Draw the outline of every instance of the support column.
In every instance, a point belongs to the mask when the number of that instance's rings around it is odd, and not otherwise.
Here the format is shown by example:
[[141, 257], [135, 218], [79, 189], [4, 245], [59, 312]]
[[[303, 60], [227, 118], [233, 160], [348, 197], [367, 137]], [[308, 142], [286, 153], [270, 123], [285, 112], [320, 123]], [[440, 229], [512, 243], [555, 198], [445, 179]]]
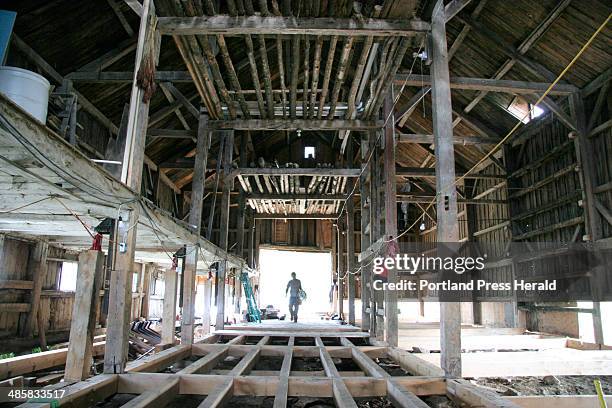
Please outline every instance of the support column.
[[[355, 325], [355, 294], [356, 290], [355, 283], [355, 245], [354, 222], [354, 203], [353, 196], [350, 196], [346, 203], [346, 251], [347, 273], [346, 277], [348, 301], [348, 324]], [[351, 140], [349, 140], [347, 146], [348, 167], [352, 168], [354, 163], [353, 154], [353, 145]], [[349, 193], [352, 191], [355, 181], [354, 179], [348, 179], [350, 180], [347, 185], [347, 190]]]
[[[117, 227], [117, 239], [124, 248], [116, 253], [114, 267], [111, 273], [109, 296], [109, 314], [105, 350], [104, 373], [123, 373], [128, 359], [128, 339], [132, 298], [131, 287], [139, 212], [141, 203], [133, 203], [130, 208], [123, 207], [121, 217]], [[137, 76], [144, 59], [153, 57], [157, 63], [154, 40], [155, 10], [152, 0], [144, 0], [143, 4], [137, 48], [131, 95], [126, 144], [121, 175], [121, 180], [134, 191], [140, 192], [144, 158], [144, 148], [148, 121], [149, 103], [145, 96], [145, 90], [140, 88], [137, 84]]]
[[[582, 196], [584, 213], [586, 217], [585, 225], [587, 234], [593, 243], [603, 238], [601, 214], [596, 210], [595, 203], [597, 199], [593, 190], [597, 185], [596, 179], [595, 158], [592, 143], [588, 136], [588, 132], [583, 100], [579, 93], [575, 93], [570, 96], [570, 108], [577, 125], [577, 138], [575, 138], [577, 162], [580, 170], [580, 180], [583, 192]], [[599, 301], [593, 301], [593, 313], [592, 313], [595, 343], [599, 344], [604, 343], [600, 303]], [[597, 266], [594, 271], [590, 279], [591, 292], [594, 298], [598, 298], [601, 289], [605, 284], [602, 279], [606, 271], [601, 266]], [[605, 261], [603, 258], [598, 265], [605, 265]]]
[[[370, 152], [373, 152], [370, 162], [371, 171], [370, 180], [370, 240], [372, 244], [380, 238], [381, 234], [381, 224], [379, 215], [380, 205], [381, 172], [380, 165], [379, 149], [377, 147], [378, 133], [372, 133], [369, 138]], [[384, 316], [380, 313], [383, 311], [382, 302], [383, 296], [382, 291], [371, 290], [370, 336], [379, 340], [384, 339]], [[370, 282], [376, 280], [377, 276], [373, 275], [372, 268], [369, 271], [371, 277]]]
[[68, 350], [64, 376], [65, 380], [80, 381], [87, 378], [91, 372], [93, 339], [96, 325], [96, 314], [100, 301], [99, 292], [102, 286], [104, 262], [104, 253], [100, 251], [89, 250], [80, 252], [78, 262], [78, 276], [73, 307]]
[[[370, 247], [370, 233], [368, 230], [368, 226], [370, 219], [370, 207], [367, 202], [369, 188], [368, 183], [368, 170], [366, 162], [369, 154], [369, 133], [363, 133], [361, 137], [361, 166], [362, 172], [359, 179], [360, 203], [360, 208], [361, 252]], [[362, 331], [370, 331], [370, 315], [369, 310], [371, 306], [370, 301], [370, 292], [371, 272], [367, 265], [368, 259], [361, 260], [361, 304], [362, 308], [361, 327]]]
[[338, 271], [338, 313], [341, 319], [344, 319], [344, 296], [346, 279], [345, 256], [345, 239], [344, 234], [345, 230], [344, 226], [340, 220], [338, 220], [338, 242], [337, 246], [338, 256], [338, 265], [337, 263]]
[[[389, 241], [393, 239], [397, 238], [397, 209], [396, 188], [395, 165], [395, 141], [394, 132], [395, 122], [392, 114], [393, 108], [392, 92], [384, 99], [383, 112], [383, 117], [386, 121], [384, 132], [385, 147], [384, 150], [384, 165], [385, 183], [384, 187], [385, 233], [385, 240]], [[388, 290], [384, 292], [385, 328], [385, 340], [391, 346], [396, 347], [398, 344], [398, 299], [396, 291]], [[398, 279], [397, 270], [393, 268], [388, 271], [388, 283], [396, 283]], [[396, 242], [388, 245], [399, 244]]]
[[211, 319], [211, 313], [212, 291], [213, 279], [207, 279], [204, 284], [204, 309], [202, 318], [203, 334], [205, 335], [210, 333]]
[[148, 318], [149, 314], [150, 290], [150, 286], [151, 276], [155, 268], [154, 264], [150, 263], [145, 264], [143, 280], [142, 285], [142, 294], [143, 292], [141, 306], [140, 315], [146, 319]]
[[[224, 131], [224, 137], [223, 174], [223, 189], [221, 206], [220, 211], [220, 238], [219, 247], [227, 252], [228, 246], [229, 218], [230, 212], [230, 195], [232, 188], [233, 180], [228, 177], [232, 170], [232, 159], [234, 144], [234, 130]], [[219, 260], [219, 265], [217, 297], [217, 302], [216, 330], [221, 330], [224, 328], [225, 314], [225, 281], [227, 273], [228, 265], [226, 260]]]
[[[436, 177], [437, 241], [440, 244], [448, 243], [453, 245], [459, 241], [459, 234], [457, 218], [457, 201], [455, 183], [455, 164], [453, 144], [452, 110], [449, 77], [447, 45], [446, 37], [444, 4], [442, 0], [437, 0], [432, 15], [432, 63], [431, 67], [432, 85], [433, 125], [435, 145], [436, 169]], [[461, 315], [459, 302], [440, 302], [441, 358], [441, 366], [447, 377], [461, 377]]]
[[[201, 230], [205, 177], [208, 153], [210, 142], [209, 132], [207, 128], [208, 117], [201, 112], [199, 121], [194, 170], [194, 174], [192, 182], [192, 189], [191, 204], [189, 216], [189, 226], [198, 237]], [[192, 344], [194, 339], [194, 329], [196, 286], [197, 265], [199, 258], [199, 246], [191, 244], [186, 247], [186, 251], [183, 274], [183, 313], [181, 325], [181, 344]]]
[[164, 295], [163, 306], [162, 325], [161, 344], [165, 345], [167, 344], [174, 345], [175, 341], [176, 308], [178, 275], [175, 268], [169, 268], [164, 273]]

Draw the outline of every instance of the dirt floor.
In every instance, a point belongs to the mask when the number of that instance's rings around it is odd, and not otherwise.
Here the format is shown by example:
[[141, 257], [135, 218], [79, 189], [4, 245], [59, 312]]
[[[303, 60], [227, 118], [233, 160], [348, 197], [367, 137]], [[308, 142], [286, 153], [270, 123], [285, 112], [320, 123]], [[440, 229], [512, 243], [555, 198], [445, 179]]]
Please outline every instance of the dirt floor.
[[389, 375], [394, 376], [410, 376], [412, 375], [400, 367], [401, 366], [391, 359], [382, 357], [380, 358], [376, 358], [375, 361], [378, 365], [386, 371]]
[[604, 394], [612, 394], [612, 376], [547, 376], [545, 377], [519, 377], [497, 378], [480, 378], [472, 381], [481, 386], [486, 387], [502, 395], [508, 396], [523, 395], [593, 395], [596, 393], [594, 384], [594, 380], [599, 379], [601, 382]]

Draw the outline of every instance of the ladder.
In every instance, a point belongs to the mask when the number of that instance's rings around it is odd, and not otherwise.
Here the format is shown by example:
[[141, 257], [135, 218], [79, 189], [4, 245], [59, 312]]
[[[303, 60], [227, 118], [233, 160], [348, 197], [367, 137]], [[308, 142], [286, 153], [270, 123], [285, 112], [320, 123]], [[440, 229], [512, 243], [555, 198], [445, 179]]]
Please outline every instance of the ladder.
[[261, 316], [260, 311], [257, 305], [251, 285], [248, 277], [248, 273], [242, 271], [240, 275], [240, 280], [243, 286], [247, 304], [247, 310], [249, 321], [261, 323]]

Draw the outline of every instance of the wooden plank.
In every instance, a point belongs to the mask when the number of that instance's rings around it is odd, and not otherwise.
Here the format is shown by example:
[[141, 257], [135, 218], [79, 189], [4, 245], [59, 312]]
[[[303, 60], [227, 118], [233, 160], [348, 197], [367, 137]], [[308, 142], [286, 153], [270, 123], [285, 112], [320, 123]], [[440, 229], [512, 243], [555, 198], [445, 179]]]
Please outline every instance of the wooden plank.
[[447, 380], [447, 389], [449, 397], [454, 400], [471, 406], [475, 406], [485, 408], [519, 408], [519, 406], [510, 401], [489, 390], [476, 386], [465, 380]]
[[257, 16], [231, 16], [218, 15], [214, 16], [188, 17], [159, 17], [158, 28], [163, 35], [196, 35], [200, 34], [245, 35], [265, 34], [272, 35], [329, 35], [350, 36], [369, 35], [382, 37], [387, 36], [405, 36], [409, 37], [424, 33], [428, 30], [430, 25], [420, 20], [399, 20], [366, 18], [362, 19], [332, 18], [302, 18], [278, 16], [265, 17]]
[[197, 408], [212, 408], [221, 406], [231, 398], [233, 394], [233, 382], [234, 380], [230, 378], [223, 381], [212, 393], [208, 394], [206, 398]]
[[337, 130], [349, 129], [358, 131], [381, 128], [384, 125], [382, 121], [347, 120], [343, 119], [286, 119], [276, 118], [274, 119], [249, 119], [227, 120], [213, 120], [209, 121], [209, 128], [217, 130], [223, 129], [244, 130], [264, 130], [277, 131], [281, 130], [292, 131], [314, 131]]
[[92, 349], [96, 324], [96, 316], [100, 302], [99, 293], [103, 285], [104, 252], [90, 250], [79, 253], [78, 277], [73, 305], [69, 343], [64, 376], [65, 380], [80, 381], [90, 376], [92, 361]]
[[34, 286], [34, 282], [32, 281], [20, 280], [3, 280], [1, 281], [0, 282], [0, 289], [26, 290], [32, 290]]
[[31, 304], [29, 303], [0, 303], [0, 312], [5, 312], [24, 313], [29, 312], [31, 309]]
[[339, 374], [337, 369], [334, 364], [332, 359], [325, 347], [319, 347], [321, 363], [327, 376], [332, 379], [332, 388], [334, 400], [337, 406], [341, 408], [346, 407], [352, 407], [356, 408], [357, 406], [351, 394]]
[[147, 407], [156, 408], [161, 408], [166, 406], [178, 395], [179, 389], [180, 378], [169, 378], [166, 383], [160, 386], [149, 390], [141, 394], [120, 407], [125, 408], [143, 408]]
[[162, 324], [161, 343], [164, 344], [174, 345], [176, 340], [175, 334], [176, 318], [177, 285], [178, 274], [174, 268], [169, 268], [164, 271], [164, 286], [163, 317]]
[[286, 408], [287, 404], [287, 400], [289, 388], [289, 378], [291, 371], [291, 366], [293, 355], [293, 350], [289, 347], [285, 353], [283, 361], [279, 375], [279, 383], [275, 395], [274, 400], [274, 404], [273, 408]]
[[[0, 360], [0, 379], [5, 379], [19, 375], [31, 373], [35, 371], [61, 366], [65, 364], [68, 351], [67, 347], [60, 349], [31, 354]], [[93, 344], [93, 353], [96, 357], [104, 354], [104, 342], [98, 342]]]
[[196, 374], [203, 373], [209, 371], [222, 360], [226, 358], [230, 347], [226, 346], [213, 351], [181, 370], [177, 373], [178, 375], [189, 374]]

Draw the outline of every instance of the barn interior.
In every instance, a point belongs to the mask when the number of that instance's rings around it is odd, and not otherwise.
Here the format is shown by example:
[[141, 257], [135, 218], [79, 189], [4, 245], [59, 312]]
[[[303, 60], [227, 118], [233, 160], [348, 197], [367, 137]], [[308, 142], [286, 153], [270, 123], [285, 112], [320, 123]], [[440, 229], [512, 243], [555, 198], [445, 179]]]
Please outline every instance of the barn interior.
[[[292, 0], [46, 0], [5, 0], [0, 3], [0, 394], [0, 404], [25, 407], [218, 407], [492, 407], [585, 408], [612, 405], [612, 347], [612, 184], [611, 3], [601, 0]], [[382, 266], [376, 261], [405, 253], [417, 256], [449, 253], [481, 258], [483, 268], [469, 267], [452, 278], [533, 284], [537, 295], [522, 289], [469, 288], [449, 299], [440, 287], [391, 288], [400, 282], [443, 282], [441, 271]], [[293, 323], [286, 288], [293, 271], [301, 281], [299, 320]], [[551, 281], [564, 296], [545, 295]]]

